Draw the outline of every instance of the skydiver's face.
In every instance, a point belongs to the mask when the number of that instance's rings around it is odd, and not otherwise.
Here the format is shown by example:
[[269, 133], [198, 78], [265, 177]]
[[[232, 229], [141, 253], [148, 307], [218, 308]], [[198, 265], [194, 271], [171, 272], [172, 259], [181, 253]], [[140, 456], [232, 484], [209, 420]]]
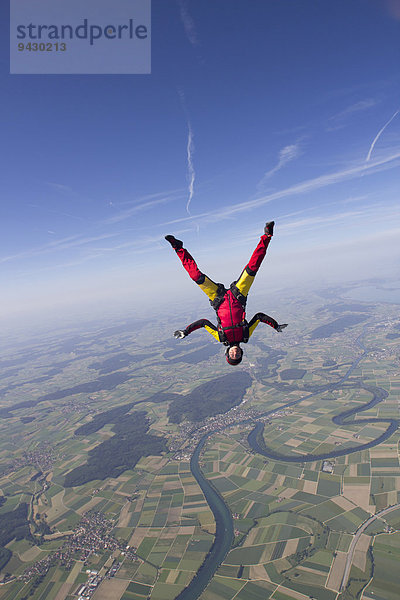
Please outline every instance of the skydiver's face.
[[241, 357], [242, 353], [241, 348], [238, 346], [233, 346], [229, 348], [228, 354], [230, 358], [235, 360]]

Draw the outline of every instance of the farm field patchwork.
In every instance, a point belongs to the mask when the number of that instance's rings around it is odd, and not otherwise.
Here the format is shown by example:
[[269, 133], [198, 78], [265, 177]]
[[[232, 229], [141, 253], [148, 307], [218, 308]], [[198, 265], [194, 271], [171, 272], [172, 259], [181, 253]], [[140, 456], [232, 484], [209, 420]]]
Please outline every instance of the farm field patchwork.
[[[191, 341], [184, 352], [165, 337], [165, 323], [158, 324], [165, 358], [156, 362], [149, 346], [140, 347], [126, 334], [110, 333], [106, 349], [103, 339], [87, 332], [68, 344], [54, 337], [36, 345], [17, 375], [7, 375], [11, 366], [0, 367], [3, 389], [0, 426], [0, 527], [3, 540], [0, 600], [76, 600], [79, 589], [92, 585], [94, 600], [172, 600], [188, 585], [210, 551], [216, 532], [214, 516], [191, 470], [190, 458], [203, 426], [212, 432], [200, 457], [201, 470], [223, 500], [233, 518], [234, 544], [202, 593], [200, 600], [303, 599], [352, 600], [365, 587], [363, 598], [395, 598], [397, 572], [394, 566], [399, 551], [400, 509], [373, 521], [360, 537], [353, 558], [347, 590], [340, 589], [350, 545], [358, 528], [372, 515], [400, 501], [400, 470], [397, 431], [378, 445], [372, 443], [386, 432], [390, 420], [399, 419], [400, 367], [398, 359], [399, 339], [386, 337], [397, 325], [395, 310], [379, 304], [368, 308], [370, 319], [354, 324], [343, 332], [332, 330], [328, 338], [304, 337], [303, 331], [313, 332], [323, 322], [333, 322], [335, 311], [315, 297], [299, 315], [295, 302], [286, 301], [288, 319], [295, 323], [286, 337], [268, 338], [257, 330], [243, 367], [253, 380], [236, 412], [213, 416], [199, 423], [171, 423], [168, 408], [176, 399], [221, 376], [220, 356], [202, 351], [205, 340]], [[138, 411], [145, 412], [150, 436], [159, 436], [167, 444], [159, 455], [143, 455], [137, 463], [110, 478], [88, 480], [82, 485], [65, 487], [65, 474], [87, 463], [88, 453], [114, 436], [115, 423], [101, 415], [121, 406], [121, 424]], [[262, 436], [266, 448], [296, 461], [276, 460], [254, 452], [247, 438], [256, 421], [263, 424]], [[8, 534], [1, 522], [22, 508], [17, 535]], [[204, 359], [190, 365], [178, 359], [198, 350]], [[363, 352], [355, 341], [361, 336], [368, 351], [348, 375], [349, 367]], [[336, 453], [339, 449], [345, 452], [329, 458], [304, 461], [304, 455]], [[354, 409], [354, 414], [340, 424], [332, 421], [333, 416]], [[374, 404], [375, 388], [387, 391], [387, 396]], [[126, 346], [126, 354], [117, 358], [120, 345]], [[76, 430], [91, 423], [81, 436]], [[32, 403], [20, 409], [28, 395]]]

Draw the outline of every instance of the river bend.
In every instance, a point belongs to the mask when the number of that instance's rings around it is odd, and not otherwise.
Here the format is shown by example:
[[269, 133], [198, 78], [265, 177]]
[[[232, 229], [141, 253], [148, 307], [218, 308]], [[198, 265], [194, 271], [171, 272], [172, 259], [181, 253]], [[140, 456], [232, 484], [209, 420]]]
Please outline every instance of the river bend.
[[[202, 490], [216, 522], [216, 534], [210, 550], [198, 571], [186, 588], [177, 596], [174, 600], [197, 600], [209, 583], [231, 548], [234, 537], [232, 516], [221, 495], [202, 473], [199, 463], [200, 454], [207, 440], [215, 432], [209, 432], [201, 438], [193, 453], [190, 463], [191, 472]], [[396, 431], [399, 425], [399, 420], [387, 418], [367, 418], [348, 421], [354, 414], [368, 410], [386, 398], [388, 394], [383, 388], [368, 386], [361, 386], [373, 394], [372, 400], [360, 407], [356, 406], [333, 417], [332, 421], [338, 425], [348, 425], [385, 422], [390, 424], [387, 430], [377, 438], [365, 444], [358, 445], [352, 448], [344, 448], [327, 453], [290, 456], [277, 453], [265, 446], [262, 435], [264, 424], [259, 422], [248, 436], [248, 442], [254, 451], [275, 460], [286, 462], [310, 462], [345, 455], [375, 446], [387, 439]], [[336, 382], [322, 386], [314, 392], [294, 401], [289, 402], [277, 409], [265, 412], [260, 416], [268, 416], [279, 410], [283, 410], [324, 392], [336, 389], [345, 382], [368, 352], [361, 341], [362, 334], [356, 341], [363, 351], [362, 355], [355, 359], [344, 376]], [[250, 421], [242, 421], [243, 424]]]

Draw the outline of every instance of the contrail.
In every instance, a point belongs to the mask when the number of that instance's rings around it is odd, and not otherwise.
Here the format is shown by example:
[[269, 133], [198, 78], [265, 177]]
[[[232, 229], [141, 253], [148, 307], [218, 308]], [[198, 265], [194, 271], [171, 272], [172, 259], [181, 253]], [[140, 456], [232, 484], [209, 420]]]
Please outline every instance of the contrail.
[[189, 13], [188, 9], [183, 0], [178, 0], [180, 10], [180, 14], [181, 18], [187, 38], [192, 45], [193, 46], [197, 46], [198, 42], [196, 28], [195, 23], [193, 19]]
[[195, 172], [193, 162], [194, 145], [193, 140], [193, 132], [190, 121], [188, 119], [188, 130], [187, 153], [188, 172], [189, 188], [189, 197], [187, 202], [186, 209], [190, 216], [190, 212], [189, 208], [194, 192]]
[[182, 89], [178, 88], [177, 90], [186, 119], [188, 129], [187, 152], [188, 178], [187, 176], [189, 185], [188, 189], [189, 191], [189, 195], [186, 207], [187, 212], [190, 216], [190, 204], [194, 194], [195, 172], [193, 161], [194, 148], [194, 144], [193, 140], [194, 136], [188, 111], [186, 104], [186, 100], [185, 95]]
[[371, 145], [368, 153], [365, 162], [369, 161], [373, 150], [376, 143], [384, 131], [397, 115], [399, 114], [400, 110], [397, 110], [387, 122], [380, 130], [374, 139]]

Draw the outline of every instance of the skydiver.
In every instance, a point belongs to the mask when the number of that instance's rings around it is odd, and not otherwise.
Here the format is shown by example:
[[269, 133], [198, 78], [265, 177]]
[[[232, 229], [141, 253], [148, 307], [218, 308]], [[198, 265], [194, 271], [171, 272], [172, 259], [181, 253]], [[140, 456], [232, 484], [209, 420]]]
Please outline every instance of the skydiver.
[[273, 235], [274, 221], [266, 223], [263, 234], [248, 263], [237, 280], [232, 283], [227, 290], [222, 283], [215, 283], [200, 271], [195, 261], [188, 251], [183, 246], [183, 242], [170, 235], [164, 237], [169, 242], [181, 261], [183, 266], [191, 278], [209, 298], [211, 305], [217, 313], [217, 328], [208, 319], [201, 319], [190, 324], [183, 330], [174, 331], [175, 338], [182, 339], [199, 328], [203, 327], [218, 341], [227, 346], [225, 354], [227, 362], [231, 365], [237, 365], [242, 361], [243, 351], [239, 343], [247, 343], [250, 337], [259, 323], [264, 322], [280, 333], [288, 324], [279, 325], [275, 319], [261, 312], [255, 314], [249, 323], [245, 317], [245, 311], [247, 296], [256, 274], [265, 256], [267, 248]]

